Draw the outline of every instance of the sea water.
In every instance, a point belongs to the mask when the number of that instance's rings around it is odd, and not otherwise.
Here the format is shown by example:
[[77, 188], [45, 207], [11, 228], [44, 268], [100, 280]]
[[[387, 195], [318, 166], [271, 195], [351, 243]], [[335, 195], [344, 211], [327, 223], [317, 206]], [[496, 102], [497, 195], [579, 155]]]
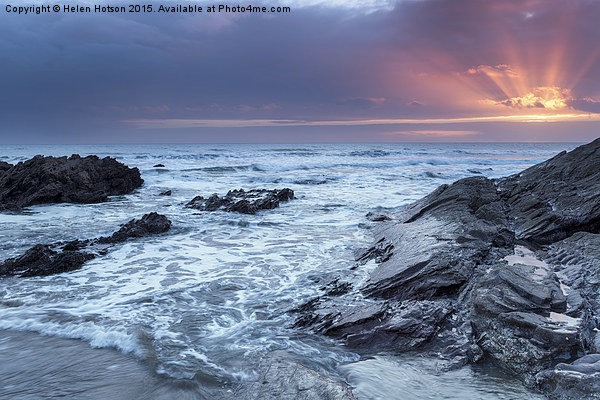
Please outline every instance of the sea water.
[[[93, 377], [96, 387], [113, 384], [112, 398], [131, 398], [131, 377], [110, 369], [120, 357], [114, 350], [126, 355], [123, 362], [143, 368], [137, 378], [182, 383], [200, 398], [226, 398], [237, 383], [258, 378], [258, 361], [270, 351], [285, 349], [308, 366], [334, 375], [351, 385], [359, 399], [398, 398], [503, 399], [533, 397], [517, 381], [493, 369], [467, 367], [459, 371], [439, 372], [435, 360], [394, 354], [358, 354], [332, 340], [293, 329], [294, 315], [288, 312], [319, 293], [328, 280], [351, 272], [354, 250], [369, 244], [371, 222], [364, 216], [371, 211], [393, 212], [444, 184], [473, 175], [495, 178], [513, 174], [577, 145], [573, 144], [517, 144], [238, 144], [1, 146], [0, 160], [15, 164], [38, 154], [60, 156], [71, 154], [109, 156], [140, 170], [145, 185], [130, 194], [111, 198], [109, 202], [89, 205], [73, 204], [37, 205], [21, 211], [0, 213], [0, 260], [19, 255], [34, 244], [91, 238], [110, 234], [127, 221], [152, 211], [166, 215], [174, 224], [167, 234], [132, 240], [85, 264], [80, 270], [46, 277], [0, 277], [0, 364], [5, 365], [0, 372], [0, 395], [15, 398], [52, 398], [64, 395], [65, 386], [83, 398], [93, 392], [77, 374], [60, 373], [93, 356], [85, 350], [106, 349], [92, 369], [106, 372]], [[219, 212], [202, 212], [184, 207], [196, 195], [224, 194], [231, 189], [280, 189], [286, 187], [293, 189], [297, 198], [273, 210], [260, 211], [255, 215]], [[53, 371], [48, 379], [34, 379], [28, 373], [8, 374], [27, 369], [30, 364]], [[372, 265], [352, 271], [360, 279]], [[48, 390], [54, 380], [64, 391]], [[113, 380], [123, 379], [124, 392]], [[139, 398], [153, 397], [144, 391]], [[159, 195], [170, 189], [172, 196]]]

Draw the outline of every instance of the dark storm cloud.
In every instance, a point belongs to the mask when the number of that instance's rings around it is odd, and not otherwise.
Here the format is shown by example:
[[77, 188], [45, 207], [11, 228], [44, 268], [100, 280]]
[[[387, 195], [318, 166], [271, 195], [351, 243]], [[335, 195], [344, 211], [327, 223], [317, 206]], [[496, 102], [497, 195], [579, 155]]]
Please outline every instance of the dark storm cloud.
[[370, 60], [359, 60], [361, 29], [352, 32], [349, 26], [360, 26], [364, 21], [352, 11], [339, 12], [315, 8], [295, 11], [290, 15], [273, 17], [249, 16], [162, 16], [156, 15], [130, 16], [90, 15], [62, 16], [28, 16], [0, 15], [0, 52], [5, 55], [0, 62], [4, 77], [0, 105], [2, 120], [23, 120], [69, 124], [80, 119], [84, 121], [92, 118], [101, 121], [153, 115], [151, 110], [169, 108], [171, 117], [186, 115], [193, 109], [198, 117], [232, 117], [245, 105], [267, 114], [279, 109], [294, 113], [312, 113], [320, 104], [335, 103], [341, 96], [354, 95], [352, 86], [345, 81], [345, 76], [354, 75], [361, 81], [359, 71], [369, 66]]
[[[17, 132], [19, 140], [44, 141], [94, 141], [94, 134], [102, 133], [105, 140], [144, 137], [122, 121], [147, 118], [246, 119], [334, 119], [448, 116], [458, 112], [468, 116], [477, 111], [478, 98], [472, 93], [463, 94], [452, 85], [454, 75], [479, 66], [511, 65], [520, 60], [528, 60], [532, 81], [544, 75], [544, 66], [556, 58], [563, 61], [565, 71], [558, 85], [570, 85], [575, 99], [569, 105], [582, 110], [592, 107], [600, 97], [600, 68], [595, 54], [600, 35], [595, 22], [600, 19], [600, 2], [583, 0], [426, 0], [418, 1], [399, 1], [393, 9], [366, 10], [336, 7], [293, 7], [292, 13], [272, 16], [187, 14], [64, 15], [16, 16], [0, 11], [0, 70], [3, 76], [0, 85], [0, 140], [13, 143]], [[458, 109], [457, 98], [472, 100], [473, 108]], [[428, 87], [425, 73], [441, 77]]]

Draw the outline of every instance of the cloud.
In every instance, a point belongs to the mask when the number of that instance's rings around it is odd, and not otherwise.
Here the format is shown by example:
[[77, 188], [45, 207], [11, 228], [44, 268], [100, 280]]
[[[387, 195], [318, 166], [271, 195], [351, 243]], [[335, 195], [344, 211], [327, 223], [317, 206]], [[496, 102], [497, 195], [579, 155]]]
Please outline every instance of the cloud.
[[551, 110], [563, 110], [569, 108], [569, 104], [572, 98], [569, 90], [556, 87], [536, 87], [532, 91], [521, 96], [517, 96], [496, 101], [488, 99], [482, 101], [486, 104], [506, 106], [506, 107], [519, 109], [528, 108], [537, 108]]
[[339, 104], [352, 106], [359, 108], [371, 108], [383, 105], [386, 101], [386, 98], [382, 97], [376, 97], [378, 98], [370, 97], [354, 97], [356, 98], [340, 99]]
[[252, 106], [246, 105], [239, 105], [233, 108], [237, 111], [244, 112], [249, 112], [257, 110], [255, 109], [257, 108]]
[[600, 113], [600, 101], [588, 98], [584, 98], [582, 99], [572, 99], [568, 101], [569, 106], [575, 109], [590, 113]]
[[270, 104], [264, 104], [259, 106], [243, 105], [238, 105], [232, 108], [236, 111], [245, 112], [245, 113], [259, 111], [272, 111], [282, 109], [280, 108], [282, 107], [277, 104], [273, 103], [268, 103]]
[[337, 9], [342, 9], [346, 8], [355, 9], [361, 9], [369, 12], [373, 12], [382, 9], [393, 9], [398, 0], [287, 0], [284, 5], [289, 5], [295, 8], [316, 6]]
[[515, 78], [519, 76], [512, 66], [505, 64], [501, 64], [494, 66], [484, 65], [480, 65], [475, 68], [468, 68], [467, 73], [471, 75], [483, 74], [489, 77], [495, 77], [493, 78], [504, 77]]
[[[500, 117], [512, 113], [596, 111], [600, 94], [600, 67], [598, 60], [600, 2], [593, 0], [418, 0], [360, 0], [327, 2], [323, 0], [293, 0], [291, 14], [220, 16], [171, 14], [68, 15], [51, 13], [23, 19], [0, 12], [0, 68], [4, 77], [0, 99], [0, 142], [29, 135], [51, 143], [55, 137], [80, 139], [81, 132], [110, 140], [138, 134], [139, 126], [197, 126], [207, 126], [206, 121], [258, 120], [263, 121], [297, 121], [295, 127], [312, 126], [306, 120], [348, 126], [350, 118], [362, 121], [354, 126], [373, 126], [373, 121], [423, 121], [469, 119], [485, 116]], [[554, 94], [546, 88], [570, 88], [570, 92]], [[371, 129], [364, 129], [363, 139], [369, 141]], [[152, 122], [159, 112], [163, 122]], [[347, 134], [339, 128], [340, 141]], [[123, 120], [140, 122], [123, 124]]]
[[408, 136], [418, 136], [426, 138], [431, 137], [452, 137], [471, 136], [480, 134], [480, 132], [478, 131], [462, 130], [458, 131], [452, 130], [417, 130], [413, 131], [401, 131], [387, 132], [383, 134], [397, 136], [397, 135]]
[[[140, 129], [175, 129], [198, 128], [237, 128], [260, 127], [366, 127], [393, 125], [430, 125], [511, 122], [516, 123], [559, 122], [588, 122], [593, 121], [600, 122], [600, 113], [588, 114], [570, 113], [568, 114], [534, 114], [467, 117], [445, 118], [401, 118], [379, 119], [335, 120], [297, 120], [291, 119], [287, 120], [275, 119], [224, 119], [220, 120], [212, 119], [138, 119], [121, 121], [123, 124]], [[432, 132], [430, 131], [417, 131], [421, 132]], [[458, 132], [451, 130], [447, 132]]]
[[158, 106], [147, 106], [143, 107], [143, 109], [151, 113], [166, 113], [170, 111], [170, 107], [167, 105], [160, 105]]

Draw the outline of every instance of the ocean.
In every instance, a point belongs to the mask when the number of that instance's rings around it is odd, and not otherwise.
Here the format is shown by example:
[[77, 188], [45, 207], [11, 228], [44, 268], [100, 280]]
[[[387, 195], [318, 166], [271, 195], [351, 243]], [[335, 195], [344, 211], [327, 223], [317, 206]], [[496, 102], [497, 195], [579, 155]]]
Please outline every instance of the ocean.
[[[553, 143], [392, 144], [230, 144], [1, 146], [0, 160], [15, 164], [38, 154], [60, 156], [71, 154], [109, 156], [140, 170], [145, 185], [128, 195], [112, 197], [107, 203], [38, 205], [21, 211], [0, 213], [0, 260], [19, 255], [35, 244], [97, 237], [111, 234], [127, 221], [152, 211], [164, 214], [174, 223], [169, 233], [130, 241], [85, 264], [80, 270], [46, 277], [0, 279], [0, 398], [29, 399], [66, 397], [85, 398], [230, 398], [237, 383], [258, 379], [258, 362], [269, 352], [282, 349], [295, 355], [303, 364], [335, 376], [351, 385], [358, 399], [499, 399], [544, 398], [529, 392], [515, 379], [490, 366], [471, 366], [455, 371], [439, 370], [436, 360], [417, 355], [385, 353], [360, 354], [337, 342], [292, 328], [295, 316], [288, 311], [319, 294], [326, 282], [339, 275], [357, 274], [357, 279], [366, 279], [373, 262], [354, 270], [354, 251], [369, 244], [371, 223], [365, 214], [375, 211], [392, 212], [426, 195], [440, 185], [473, 175], [494, 178], [514, 174], [577, 144]], [[219, 212], [200, 212], [183, 206], [196, 195], [224, 194], [231, 189], [280, 189], [288, 186], [295, 191], [296, 199], [253, 215]], [[172, 196], [159, 195], [171, 189]]]

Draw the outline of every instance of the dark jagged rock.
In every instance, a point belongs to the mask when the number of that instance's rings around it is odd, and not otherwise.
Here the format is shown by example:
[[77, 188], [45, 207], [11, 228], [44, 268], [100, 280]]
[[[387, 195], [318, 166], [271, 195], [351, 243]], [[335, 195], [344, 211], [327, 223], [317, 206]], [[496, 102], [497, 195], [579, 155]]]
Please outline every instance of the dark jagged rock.
[[90, 242], [91, 241], [87, 239], [85, 240], [74, 240], [66, 243], [62, 246], [62, 250], [64, 251], [75, 250], [79, 250], [87, 246]]
[[17, 209], [37, 204], [66, 202], [71, 203], [96, 203], [106, 201], [108, 196], [126, 194], [141, 186], [143, 181], [137, 168], [130, 168], [112, 158], [108, 157], [101, 159], [96, 156], [81, 157], [77, 154], [70, 157], [44, 157], [38, 155], [31, 159], [6, 168], [4, 164], [0, 167], [0, 209]]
[[203, 211], [214, 211], [218, 210], [248, 214], [255, 214], [258, 210], [267, 209], [273, 209], [279, 207], [280, 202], [290, 200], [294, 198], [294, 191], [288, 188], [278, 190], [257, 189], [245, 191], [242, 189], [229, 191], [225, 196], [221, 197], [215, 194], [207, 198], [198, 195], [185, 206]]
[[371, 275], [363, 291], [370, 296], [383, 298], [406, 299], [429, 299], [442, 296], [456, 295], [459, 289], [473, 274], [476, 266], [487, 258], [496, 256], [494, 248], [489, 245], [505, 245], [512, 242], [512, 234], [501, 225], [506, 220], [502, 215], [502, 208], [494, 184], [485, 178], [475, 177], [462, 180], [450, 186], [444, 185], [425, 198], [407, 207], [397, 216], [396, 220], [378, 227], [376, 234], [375, 254], [366, 253], [360, 259], [369, 258], [377, 254], [380, 265]]
[[340, 293], [323, 288], [323, 295], [293, 310], [298, 315], [296, 325], [343, 340], [350, 346], [377, 351], [381, 350], [410, 351], [417, 349], [439, 355], [452, 367], [479, 360], [482, 356], [521, 376], [525, 383], [560, 399], [597, 399], [600, 386], [600, 362], [586, 354], [600, 354], [600, 234], [600, 139], [507, 178], [491, 180], [481, 176], [462, 179], [450, 185], [443, 185], [424, 198], [385, 218], [370, 218], [381, 221], [373, 228], [374, 244], [357, 254], [358, 269], [370, 261], [377, 264], [367, 276], [348, 280]]
[[12, 167], [12, 165], [6, 162], [2, 161], [0, 161], [0, 177], [8, 170]]
[[294, 361], [292, 356], [283, 351], [274, 351], [262, 360], [260, 367], [260, 378], [256, 381], [240, 383], [234, 391], [233, 397], [242, 400], [294, 400], [298, 399], [309, 400], [356, 400], [351, 391], [345, 384], [335, 380], [324, 373], [318, 372]]
[[96, 257], [93, 254], [70, 250], [59, 252], [53, 250], [47, 245], [38, 244], [27, 251], [19, 257], [7, 260], [0, 265], [0, 275], [19, 275], [24, 277], [33, 276], [44, 276], [74, 270], [79, 268], [87, 261]]
[[132, 219], [109, 237], [102, 237], [98, 239], [98, 243], [116, 243], [123, 242], [131, 238], [135, 238], [147, 236], [149, 235], [163, 233], [169, 230], [171, 226], [171, 221], [166, 216], [153, 212], [152, 213], [146, 214], [140, 219]]
[[0, 276], [7, 275], [17, 275], [23, 277], [42, 276], [66, 272], [81, 268], [84, 263], [106, 253], [108, 249], [107, 245], [126, 241], [131, 238], [136, 238], [165, 232], [170, 229], [171, 223], [165, 216], [153, 212], [145, 215], [139, 220], [133, 219], [123, 226], [110, 237], [104, 237], [94, 240], [76, 240], [65, 243], [61, 242], [50, 245], [37, 244], [18, 257], [5, 260], [0, 266]]
[[577, 148], [569, 153], [563, 152], [549, 160], [534, 166], [516, 175], [498, 181], [498, 187], [502, 190], [503, 198], [510, 208], [511, 225], [518, 238], [547, 244], [566, 238], [579, 231], [596, 233], [600, 232], [600, 203], [598, 196], [600, 189], [600, 138], [591, 143]]
[[155, 165], [152, 167], [159, 168], [164, 168], [165, 166], [166, 165], [160, 163]]
[[589, 398], [596, 399], [600, 398], [600, 354], [589, 354], [578, 359], [570, 364], [560, 363], [552, 369], [543, 371], [536, 376], [536, 384], [552, 397], [558, 399], [584, 399]]

